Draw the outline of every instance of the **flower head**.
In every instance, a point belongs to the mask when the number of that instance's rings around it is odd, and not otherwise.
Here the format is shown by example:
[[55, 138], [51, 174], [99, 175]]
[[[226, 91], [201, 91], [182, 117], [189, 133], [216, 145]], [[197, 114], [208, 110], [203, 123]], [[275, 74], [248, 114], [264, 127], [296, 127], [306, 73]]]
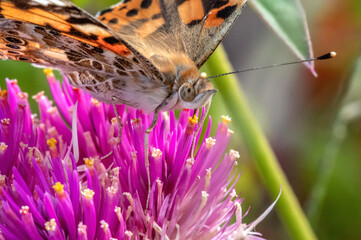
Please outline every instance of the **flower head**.
[[[211, 118], [206, 128], [204, 141], [198, 135], [196, 141], [200, 147], [194, 158], [189, 158], [195, 127], [197, 123], [191, 110], [182, 111], [177, 121], [173, 112], [160, 114], [159, 121], [149, 136], [149, 149], [144, 148], [145, 130], [152, 120], [152, 116], [124, 106], [116, 106], [122, 125], [121, 136], [113, 107], [97, 101], [83, 91], [73, 88], [64, 81], [61, 85], [52, 74], [47, 74], [56, 107], [48, 99], [42, 92], [33, 97], [39, 104], [39, 117], [31, 114], [26, 94], [21, 91], [16, 82], [7, 80], [7, 92], [2, 90], [0, 96], [0, 116], [1, 120], [0, 151], [0, 235], [6, 239], [199, 239], [230, 239], [242, 224], [242, 216], [238, 215], [241, 200], [235, 193], [234, 186], [239, 177], [233, 170], [238, 153], [232, 149], [229, 155], [224, 153], [231, 136], [227, 125], [230, 119], [226, 118], [220, 123], [216, 135], [210, 138]], [[151, 189], [148, 209], [146, 205], [148, 193], [148, 180], [144, 158], [145, 151], [149, 151]], [[231, 224], [231, 218], [237, 214], [237, 221]], [[19, 224], [25, 227], [25, 231], [18, 231]]]

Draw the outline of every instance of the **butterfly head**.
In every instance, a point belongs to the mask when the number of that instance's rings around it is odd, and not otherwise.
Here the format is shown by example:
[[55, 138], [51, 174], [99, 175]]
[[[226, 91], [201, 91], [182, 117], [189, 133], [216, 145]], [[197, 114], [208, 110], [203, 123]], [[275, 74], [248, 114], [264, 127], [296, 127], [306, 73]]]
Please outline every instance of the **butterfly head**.
[[189, 80], [181, 85], [178, 91], [179, 96], [180, 104], [183, 108], [194, 109], [199, 108], [205, 104], [206, 102], [210, 101], [212, 97], [217, 91], [214, 87], [209, 81], [206, 77], [205, 75], [201, 74], [197, 79], [193, 80]]

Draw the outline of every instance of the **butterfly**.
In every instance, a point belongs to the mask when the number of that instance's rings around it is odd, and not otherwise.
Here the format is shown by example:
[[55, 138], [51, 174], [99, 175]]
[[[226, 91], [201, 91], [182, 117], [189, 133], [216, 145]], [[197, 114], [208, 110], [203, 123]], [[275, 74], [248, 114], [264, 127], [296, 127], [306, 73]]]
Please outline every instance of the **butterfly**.
[[66, 0], [0, 0], [0, 58], [30, 62], [39, 66], [59, 69], [66, 77], [72, 86], [88, 91], [94, 98], [109, 104], [123, 104], [149, 112], [154, 112], [154, 118], [151, 126], [147, 130], [148, 134], [155, 125], [160, 111], [188, 108], [197, 109], [204, 105], [209, 106], [212, 97], [216, 91], [207, 78], [199, 73], [199, 69], [212, 53], [224, 37], [246, 4], [246, 0], [125, 0], [99, 13], [95, 17]]

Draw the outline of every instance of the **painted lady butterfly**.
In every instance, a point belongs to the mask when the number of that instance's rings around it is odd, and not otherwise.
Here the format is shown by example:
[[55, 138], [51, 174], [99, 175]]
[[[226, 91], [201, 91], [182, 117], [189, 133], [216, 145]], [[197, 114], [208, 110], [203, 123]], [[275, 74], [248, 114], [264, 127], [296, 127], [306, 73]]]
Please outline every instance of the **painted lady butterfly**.
[[149, 132], [156, 123], [159, 111], [184, 108], [195, 109], [209, 103], [213, 95], [216, 91], [211, 83], [197, 70], [208, 58], [223, 38], [241, 11], [247, 0], [124, 0], [120, 3], [99, 13], [96, 18], [66, 0], [0, 0], [0, 58], [30, 62], [41, 66], [59, 69], [68, 79], [73, 86], [86, 90], [96, 99], [111, 104], [122, 104], [155, 113], [152, 125], [147, 131]]

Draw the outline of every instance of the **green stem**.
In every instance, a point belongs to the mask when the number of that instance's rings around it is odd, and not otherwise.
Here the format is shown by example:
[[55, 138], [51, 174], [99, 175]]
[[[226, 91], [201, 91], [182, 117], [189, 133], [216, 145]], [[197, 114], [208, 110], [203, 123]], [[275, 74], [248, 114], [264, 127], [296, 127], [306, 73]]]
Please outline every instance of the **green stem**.
[[[212, 81], [222, 97], [229, 111], [236, 128], [243, 136], [248, 149], [271, 196], [276, 197], [282, 187], [282, 194], [277, 204], [278, 211], [280, 216], [293, 239], [306, 240], [312, 240], [316, 238], [299, 204], [297, 199], [280, 166], [268, 142], [259, 125], [255, 119], [246, 101], [243, 93], [234, 75], [228, 75]], [[207, 63], [207, 67], [212, 70], [207, 74], [212, 75], [229, 72], [233, 70], [230, 64], [222, 46], [219, 46]]]

